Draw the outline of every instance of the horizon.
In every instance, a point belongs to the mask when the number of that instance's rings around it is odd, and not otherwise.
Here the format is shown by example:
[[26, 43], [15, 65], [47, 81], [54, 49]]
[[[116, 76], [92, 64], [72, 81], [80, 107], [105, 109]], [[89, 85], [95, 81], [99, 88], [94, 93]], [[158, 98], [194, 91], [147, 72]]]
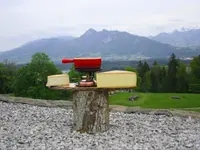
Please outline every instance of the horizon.
[[144, 0], [139, 1], [135, 0], [128, 0], [125, 2], [121, 0], [112, 0], [108, 1], [104, 0], [100, 1], [85, 0], [85, 1], [76, 0], [72, 1], [68, 0], [42, 0], [44, 1], [36, 0], [25, 1], [21, 0], [14, 0], [10, 2], [6, 0], [0, 0], [0, 20], [1, 24], [0, 31], [0, 52], [9, 50], [20, 46], [30, 41], [37, 40], [37, 39], [46, 38], [69, 35], [71, 36], [78, 37], [90, 28], [101, 31], [102, 29], [124, 31], [136, 35], [148, 37], [149, 36], [154, 36], [163, 32], [169, 33], [184, 28], [194, 29], [192, 28], [200, 28], [200, 0], [177, 0], [175, 1], [171, 0], [167, 1], [153, 0], [152, 1]]

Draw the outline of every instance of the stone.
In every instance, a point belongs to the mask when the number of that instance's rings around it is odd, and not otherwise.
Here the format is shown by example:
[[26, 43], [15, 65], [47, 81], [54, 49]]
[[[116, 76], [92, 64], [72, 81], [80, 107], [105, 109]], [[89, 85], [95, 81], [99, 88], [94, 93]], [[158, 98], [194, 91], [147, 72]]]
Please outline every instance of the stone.
[[127, 99], [130, 101], [134, 101], [138, 99], [140, 97], [137, 95], [133, 96], [132, 96]]
[[155, 115], [164, 115], [169, 117], [174, 115], [169, 111], [167, 110], [156, 110], [156, 111], [152, 113]]
[[188, 148], [194, 147], [193, 146], [193, 144], [191, 143], [189, 143], [185, 146]]

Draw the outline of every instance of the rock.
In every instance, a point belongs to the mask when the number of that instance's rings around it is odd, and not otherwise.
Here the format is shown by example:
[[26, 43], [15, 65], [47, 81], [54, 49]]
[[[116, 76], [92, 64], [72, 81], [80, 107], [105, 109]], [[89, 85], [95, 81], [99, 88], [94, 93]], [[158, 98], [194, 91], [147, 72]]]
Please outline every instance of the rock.
[[143, 110], [137, 109], [139, 110], [135, 109], [137, 110], [127, 109], [125, 113], [130, 114], [145, 114], [149, 115], [150, 113], [150, 111], [149, 110], [141, 109]]
[[140, 97], [137, 95], [133, 96], [132, 96], [127, 99], [130, 101], [134, 101], [138, 99]]
[[169, 111], [167, 110], [157, 110], [152, 113], [155, 115], [164, 115], [169, 117], [174, 115]]
[[193, 146], [193, 144], [191, 143], [189, 143], [185, 146], [188, 148], [194, 147]]

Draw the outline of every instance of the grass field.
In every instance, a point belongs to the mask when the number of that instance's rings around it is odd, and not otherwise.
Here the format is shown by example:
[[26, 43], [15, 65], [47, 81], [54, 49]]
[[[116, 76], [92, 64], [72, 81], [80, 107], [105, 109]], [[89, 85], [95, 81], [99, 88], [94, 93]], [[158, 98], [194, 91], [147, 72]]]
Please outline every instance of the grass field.
[[[200, 94], [189, 94], [171, 93], [147, 93], [149, 94], [141, 93], [132, 93], [122, 92], [120, 93], [116, 93], [116, 94], [109, 97], [109, 101], [111, 105], [115, 105], [132, 106], [138, 106], [144, 108], [161, 108], [165, 109], [172, 108], [196, 108], [196, 111], [200, 111]], [[139, 95], [139, 98], [135, 101], [133, 102], [128, 100], [129, 97], [135, 95]], [[181, 98], [179, 99], [171, 99], [171, 96], [178, 96]], [[197, 108], [195, 107], [199, 107], [199, 109]]]

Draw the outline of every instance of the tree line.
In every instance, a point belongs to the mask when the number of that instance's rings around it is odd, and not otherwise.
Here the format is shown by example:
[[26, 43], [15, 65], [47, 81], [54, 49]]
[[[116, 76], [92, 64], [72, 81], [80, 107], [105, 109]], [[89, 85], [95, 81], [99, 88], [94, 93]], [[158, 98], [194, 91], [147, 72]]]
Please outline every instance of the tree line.
[[[61, 70], [56, 67], [56, 66], [45, 53], [37, 53], [32, 56], [31, 61], [27, 64], [23, 66], [19, 67], [12, 62], [6, 61], [0, 63], [0, 94], [4, 94], [11, 93], [16, 96], [37, 98], [40, 99], [68, 99], [71, 95], [70, 91], [59, 91], [51, 90], [46, 87], [47, 76], [57, 74], [62, 74]], [[137, 86], [136, 90], [142, 92], [176, 92], [189, 93], [187, 92], [196, 93], [200, 93], [200, 55], [193, 58], [193, 60], [188, 64], [181, 62], [173, 53], [168, 61], [168, 65], [160, 65], [155, 61], [150, 65], [145, 61], [139, 61], [135, 68], [129, 67], [123, 68], [124, 70], [133, 71], [137, 73]], [[83, 74], [76, 72], [73, 66], [69, 70], [70, 81], [75, 82], [79, 81]]]
[[[155, 60], [151, 66], [145, 61], [144, 62], [140, 61], [138, 63], [136, 69], [133, 70], [137, 72], [138, 78], [138, 85], [137, 90], [145, 92], [171, 92], [190, 93], [188, 92], [195, 93], [199, 93], [200, 91], [200, 55], [195, 57], [193, 57], [193, 59], [188, 65], [182, 62], [177, 58], [176, 58], [175, 54], [172, 54], [169, 59], [167, 65], [159, 65]], [[131, 66], [125, 69], [127, 70], [131, 70]]]

